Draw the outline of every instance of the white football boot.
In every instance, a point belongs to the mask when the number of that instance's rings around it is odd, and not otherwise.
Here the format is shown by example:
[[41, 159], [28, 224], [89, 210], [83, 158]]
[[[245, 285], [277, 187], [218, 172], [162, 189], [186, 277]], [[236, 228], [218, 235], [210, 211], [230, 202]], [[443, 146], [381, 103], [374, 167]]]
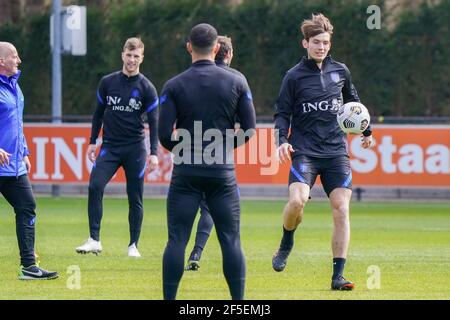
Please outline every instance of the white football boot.
[[83, 254], [92, 253], [96, 255], [98, 255], [102, 250], [102, 246], [100, 241], [97, 241], [91, 238], [88, 238], [84, 244], [76, 248], [76, 252], [79, 253]]
[[141, 255], [138, 250], [134, 242], [133, 244], [128, 247], [128, 256], [130, 257], [134, 257], [138, 258], [142, 256]]

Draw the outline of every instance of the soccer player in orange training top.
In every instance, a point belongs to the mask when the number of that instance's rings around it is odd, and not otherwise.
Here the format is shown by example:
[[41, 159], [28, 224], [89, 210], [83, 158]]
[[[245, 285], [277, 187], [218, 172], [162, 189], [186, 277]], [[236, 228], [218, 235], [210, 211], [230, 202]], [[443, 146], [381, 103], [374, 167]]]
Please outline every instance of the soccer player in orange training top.
[[[349, 70], [345, 65], [334, 60], [328, 55], [331, 45], [331, 37], [334, 29], [328, 18], [321, 14], [313, 15], [311, 19], [306, 20], [300, 25], [303, 36], [302, 44], [307, 52], [307, 57], [303, 57], [301, 61], [287, 72], [282, 83], [280, 93], [275, 106], [275, 128], [279, 134], [277, 154], [282, 163], [292, 160], [289, 179], [289, 200], [284, 209], [283, 216], [283, 234], [280, 246], [272, 260], [273, 269], [278, 272], [283, 271], [286, 266], [287, 259], [293, 247], [295, 230], [302, 221], [304, 209], [317, 176], [320, 175], [322, 184], [331, 204], [334, 226], [332, 238], [333, 270], [331, 290], [353, 290], [354, 284], [343, 277], [343, 271], [346, 260], [350, 236], [349, 207], [352, 192], [351, 187], [352, 177], [346, 136], [337, 124], [336, 117], [339, 106], [345, 103], [360, 100], [352, 83]], [[371, 127], [363, 131], [362, 144], [363, 148], [369, 148], [372, 142]], [[290, 128], [291, 134], [287, 136]]]

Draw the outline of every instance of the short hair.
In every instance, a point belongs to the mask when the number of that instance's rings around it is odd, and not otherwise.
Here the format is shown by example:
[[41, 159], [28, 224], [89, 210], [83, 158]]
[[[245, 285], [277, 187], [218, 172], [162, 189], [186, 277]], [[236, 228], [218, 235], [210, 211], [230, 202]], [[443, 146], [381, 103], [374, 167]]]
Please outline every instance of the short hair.
[[312, 14], [312, 18], [303, 21], [300, 28], [303, 35], [308, 42], [310, 38], [322, 33], [326, 32], [330, 34], [330, 37], [333, 33], [333, 27], [329, 19], [319, 12], [318, 14]]
[[222, 61], [223, 61], [228, 53], [233, 49], [232, 46], [232, 40], [230, 37], [224, 36], [218, 36], [218, 43], [220, 44], [220, 48], [217, 54], [216, 55], [215, 60]]
[[144, 53], [144, 44], [141, 39], [140, 37], [132, 37], [127, 39], [123, 47], [123, 51], [124, 53], [127, 49], [131, 51], [134, 50], [138, 49], [142, 49], [142, 53]]
[[195, 52], [203, 55], [211, 53], [211, 52], [217, 41], [218, 34], [216, 29], [211, 25], [204, 23], [202, 23], [197, 25], [192, 28], [190, 33], [189, 40]]

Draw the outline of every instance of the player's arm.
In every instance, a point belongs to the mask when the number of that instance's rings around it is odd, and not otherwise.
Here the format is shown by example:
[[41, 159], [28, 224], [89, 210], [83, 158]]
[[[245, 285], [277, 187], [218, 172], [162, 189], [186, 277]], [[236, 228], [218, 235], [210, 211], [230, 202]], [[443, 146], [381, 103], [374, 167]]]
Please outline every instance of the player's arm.
[[96, 145], [96, 141], [102, 127], [103, 121], [103, 116], [105, 111], [106, 105], [106, 92], [103, 79], [100, 83], [96, 93], [97, 99], [97, 107], [93, 115], [92, 121], [90, 141], [87, 152], [88, 157], [92, 163], [94, 162], [96, 157], [95, 155]]
[[[344, 84], [343, 90], [342, 91], [344, 103], [351, 102], [360, 102], [359, 95], [358, 97], [357, 91], [351, 80], [351, 75], [349, 69], [345, 66], [346, 78]], [[362, 138], [362, 144], [363, 148], [368, 148], [371, 146], [372, 142], [372, 130], [370, 124], [367, 129], [362, 133], [363, 137]]]
[[236, 148], [243, 144], [247, 143], [250, 138], [255, 134], [256, 122], [256, 116], [251, 91], [245, 78], [243, 78], [242, 88], [241, 92], [241, 96], [238, 103], [237, 110], [237, 118], [239, 119], [240, 127], [235, 133], [234, 140], [234, 147]]
[[294, 152], [293, 147], [288, 142], [288, 136], [295, 99], [295, 84], [293, 79], [291, 79], [289, 74], [286, 74], [282, 82], [280, 92], [275, 104], [275, 112], [274, 117], [275, 125], [276, 143], [278, 146], [277, 155], [281, 163], [290, 161], [292, 152]]
[[159, 118], [158, 131], [158, 135], [161, 145], [168, 150], [171, 151], [177, 143], [179, 142], [172, 138], [173, 129], [177, 118], [176, 104], [173, 99], [172, 94], [166, 84], [163, 89], [162, 94], [159, 100], [160, 104]]
[[344, 85], [342, 90], [343, 100], [344, 104], [350, 102], [360, 102], [360, 98], [359, 97], [356, 89], [352, 82], [351, 77], [351, 75], [349, 69], [345, 66], [344, 65], [345, 73], [345, 80]]
[[146, 104], [147, 104], [146, 109], [147, 119], [149, 127], [150, 149], [150, 154], [147, 159], [149, 168], [150, 171], [155, 170], [158, 166], [158, 160], [157, 156], [158, 146], [158, 109], [159, 101], [156, 89], [151, 84], [148, 91], [149, 93], [149, 97]]
[[29, 156], [30, 153], [28, 147], [24, 133], [22, 138], [23, 140], [23, 160], [25, 164], [28, 173], [32, 172], [31, 171], [31, 163], [28, 156]]

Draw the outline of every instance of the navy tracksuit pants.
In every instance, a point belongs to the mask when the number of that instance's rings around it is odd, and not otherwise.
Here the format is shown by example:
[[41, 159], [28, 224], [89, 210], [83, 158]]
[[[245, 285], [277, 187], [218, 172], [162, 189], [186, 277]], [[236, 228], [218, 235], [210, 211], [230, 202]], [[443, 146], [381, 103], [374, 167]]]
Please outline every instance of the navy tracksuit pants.
[[99, 241], [100, 237], [100, 230], [103, 213], [103, 209], [102, 202], [105, 188], [107, 184], [121, 166], [124, 168], [127, 186], [126, 187], [129, 205], [129, 215], [130, 245], [134, 243], [137, 245], [140, 235], [143, 218], [143, 189], [146, 166], [147, 153], [144, 141], [124, 146], [114, 146], [103, 144], [95, 163], [90, 176], [89, 187], [88, 208], [90, 235], [93, 239]]
[[11, 206], [13, 207], [16, 217], [16, 232], [21, 260], [21, 265], [26, 267], [35, 264], [34, 246], [35, 242], [35, 225], [36, 215], [35, 211], [36, 207], [35, 199], [33, 194], [32, 189], [28, 176], [26, 174], [18, 177], [0, 177], [0, 192]]
[[200, 204], [200, 218], [197, 227], [195, 242], [194, 247], [190, 255], [189, 260], [199, 260], [201, 257], [204, 247], [205, 247], [211, 233], [213, 226], [213, 220], [210, 214], [210, 211], [206, 203], [206, 199], [203, 199]]
[[179, 283], [184, 271], [184, 263], [185, 249], [189, 239], [194, 221], [201, 201], [204, 195], [214, 223], [222, 251], [223, 265], [223, 272], [229, 287], [232, 299], [243, 299], [245, 283], [245, 258], [241, 248], [240, 235], [240, 207], [239, 194], [234, 175], [227, 178], [190, 176], [173, 174], [169, 190], [167, 201], [168, 242], [164, 252], [163, 261], [163, 287], [164, 299], [175, 299]]

